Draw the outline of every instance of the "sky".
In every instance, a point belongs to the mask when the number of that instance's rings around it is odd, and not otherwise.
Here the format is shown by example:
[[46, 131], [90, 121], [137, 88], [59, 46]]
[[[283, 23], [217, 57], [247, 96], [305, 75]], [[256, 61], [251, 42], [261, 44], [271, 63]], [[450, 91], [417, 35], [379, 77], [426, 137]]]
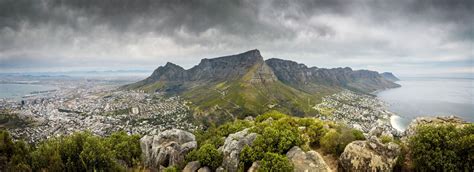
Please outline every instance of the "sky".
[[200, 59], [235, 54], [258, 48], [265, 59], [274, 58], [288, 59], [311, 66], [331, 68], [348, 66], [354, 69], [367, 69], [381, 72], [389, 71], [399, 76], [474, 76], [474, 1], [468, 0], [311, 0], [119, 0], [0, 0], [0, 73], [19, 72], [27, 72], [95, 70], [122, 70], [137, 69], [152, 70], [168, 62], [173, 62], [188, 69], [199, 63]]

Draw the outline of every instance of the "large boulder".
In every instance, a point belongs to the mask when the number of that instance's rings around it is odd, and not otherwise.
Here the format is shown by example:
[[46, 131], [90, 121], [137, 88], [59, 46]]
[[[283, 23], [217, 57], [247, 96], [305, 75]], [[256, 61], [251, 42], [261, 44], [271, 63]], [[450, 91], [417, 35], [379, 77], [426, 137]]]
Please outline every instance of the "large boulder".
[[194, 135], [186, 131], [181, 130], [177, 129], [172, 129], [161, 132], [157, 135], [151, 136], [145, 136], [140, 139], [141, 146], [143, 159], [146, 166], [152, 168], [158, 168], [161, 166], [167, 167], [168, 166], [173, 166], [182, 167], [185, 163], [184, 159], [186, 154], [197, 147], [197, 143]]
[[196, 172], [201, 166], [200, 162], [198, 161], [191, 161], [193, 162], [189, 162], [184, 168], [182, 172]]
[[238, 170], [239, 160], [240, 153], [246, 144], [247, 145], [251, 146], [257, 135], [256, 133], [249, 133], [249, 129], [245, 129], [234, 134], [230, 134], [225, 140], [224, 145], [219, 148], [219, 149], [223, 154], [223, 162], [222, 167], [228, 171], [229, 172], [235, 172]]
[[325, 162], [320, 154], [314, 151], [310, 151], [306, 152], [302, 151], [299, 147], [295, 146], [288, 151], [286, 155], [291, 162], [293, 163], [295, 172], [327, 172], [332, 170], [329, 167]]
[[398, 145], [391, 142], [387, 144], [383, 144], [378, 141], [375, 137], [373, 137], [366, 141], [354, 141], [347, 145], [344, 151], [341, 155], [339, 159], [340, 165], [344, 171], [392, 171], [395, 164], [400, 153], [400, 148]]

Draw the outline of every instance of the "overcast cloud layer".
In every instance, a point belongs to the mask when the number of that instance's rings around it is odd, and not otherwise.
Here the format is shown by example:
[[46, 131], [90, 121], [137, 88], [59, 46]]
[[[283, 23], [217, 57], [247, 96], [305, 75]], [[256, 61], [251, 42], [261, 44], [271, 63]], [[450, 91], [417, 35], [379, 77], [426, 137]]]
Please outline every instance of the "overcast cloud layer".
[[295, 60], [309, 66], [328, 67], [350, 66], [356, 69], [368, 69], [380, 71], [391, 71], [403, 76], [473, 74], [474, 43], [473, 14], [474, 1], [442, 0], [359, 0], [355, 1], [339, 0], [302, 0], [298, 1], [270, 0], [99, 0], [0, 0], [0, 72], [12, 72], [93, 69], [153, 69], [170, 61], [188, 68], [198, 63], [201, 58], [207, 58], [238, 53], [252, 49], [259, 49], [265, 58], [279, 58]]

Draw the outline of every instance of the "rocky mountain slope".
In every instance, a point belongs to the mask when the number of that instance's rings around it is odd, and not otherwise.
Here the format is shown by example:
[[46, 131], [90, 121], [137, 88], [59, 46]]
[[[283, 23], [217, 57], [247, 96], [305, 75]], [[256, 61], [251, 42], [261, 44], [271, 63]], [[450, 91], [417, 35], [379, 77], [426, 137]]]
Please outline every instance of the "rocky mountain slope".
[[149, 92], [156, 92], [168, 95], [180, 95], [191, 101], [197, 112], [220, 114], [215, 117], [222, 121], [228, 118], [235, 118], [234, 114], [241, 117], [258, 114], [271, 109], [276, 109], [299, 116], [313, 113], [317, 113], [312, 107], [320, 101], [321, 97], [346, 89], [365, 93], [369, 93], [379, 89], [398, 87], [399, 85], [387, 80], [377, 72], [365, 70], [353, 70], [349, 68], [343, 68], [327, 69], [307, 66], [292, 61], [277, 59], [270, 59], [265, 61], [257, 49], [239, 54], [209, 59], [202, 59], [199, 64], [187, 70], [177, 65], [169, 63], [156, 69], [151, 76], [140, 82], [124, 86], [123, 89], [137, 89]]
[[384, 72], [380, 74], [382, 75], [381, 76], [388, 80], [393, 82], [397, 81], [401, 80], [400, 79], [396, 77], [393, 73], [389, 72]]

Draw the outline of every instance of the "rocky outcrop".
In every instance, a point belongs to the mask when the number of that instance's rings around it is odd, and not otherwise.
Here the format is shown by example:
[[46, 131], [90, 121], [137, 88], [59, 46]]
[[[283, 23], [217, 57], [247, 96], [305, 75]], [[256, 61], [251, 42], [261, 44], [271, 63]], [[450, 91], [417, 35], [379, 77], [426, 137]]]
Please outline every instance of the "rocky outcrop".
[[223, 162], [222, 167], [228, 171], [229, 172], [235, 172], [238, 170], [239, 158], [241, 150], [243, 149], [245, 145], [252, 145], [253, 142], [257, 136], [257, 134], [255, 133], [249, 133], [249, 129], [245, 129], [234, 134], [230, 134], [225, 140], [224, 145], [219, 148], [219, 149], [223, 154]]
[[140, 139], [140, 144], [141, 146], [143, 159], [146, 166], [152, 168], [156, 168], [172, 166], [182, 167], [184, 164], [184, 159], [186, 154], [197, 147], [197, 143], [194, 135], [186, 131], [181, 130], [177, 129], [172, 129], [161, 132], [157, 135], [151, 136], [145, 136]]
[[373, 137], [366, 141], [355, 141], [347, 145], [344, 151], [341, 155], [339, 159], [339, 163], [344, 171], [392, 171], [395, 164], [400, 153], [400, 147], [392, 142], [385, 144], [380, 143], [375, 137]]
[[295, 146], [288, 151], [286, 155], [291, 162], [293, 163], [295, 172], [327, 172], [332, 170], [329, 167], [325, 162], [320, 154], [314, 151], [310, 151], [306, 152], [302, 151], [299, 147]]
[[417, 126], [427, 124], [433, 125], [446, 124], [456, 124], [454, 125], [466, 124], [467, 122], [460, 118], [455, 116], [442, 116], [438, 117], [419, 117], [413, 120], [409, 125], [405, 131], [405, 136], [411, 136], [415, 135], [416, 130], [415, 130]]
[[193, 162], [189, 162], [184, 168], [182, 172], [196, 172], [201, 166], [200, 162], [198, 161], [191, 161]]

